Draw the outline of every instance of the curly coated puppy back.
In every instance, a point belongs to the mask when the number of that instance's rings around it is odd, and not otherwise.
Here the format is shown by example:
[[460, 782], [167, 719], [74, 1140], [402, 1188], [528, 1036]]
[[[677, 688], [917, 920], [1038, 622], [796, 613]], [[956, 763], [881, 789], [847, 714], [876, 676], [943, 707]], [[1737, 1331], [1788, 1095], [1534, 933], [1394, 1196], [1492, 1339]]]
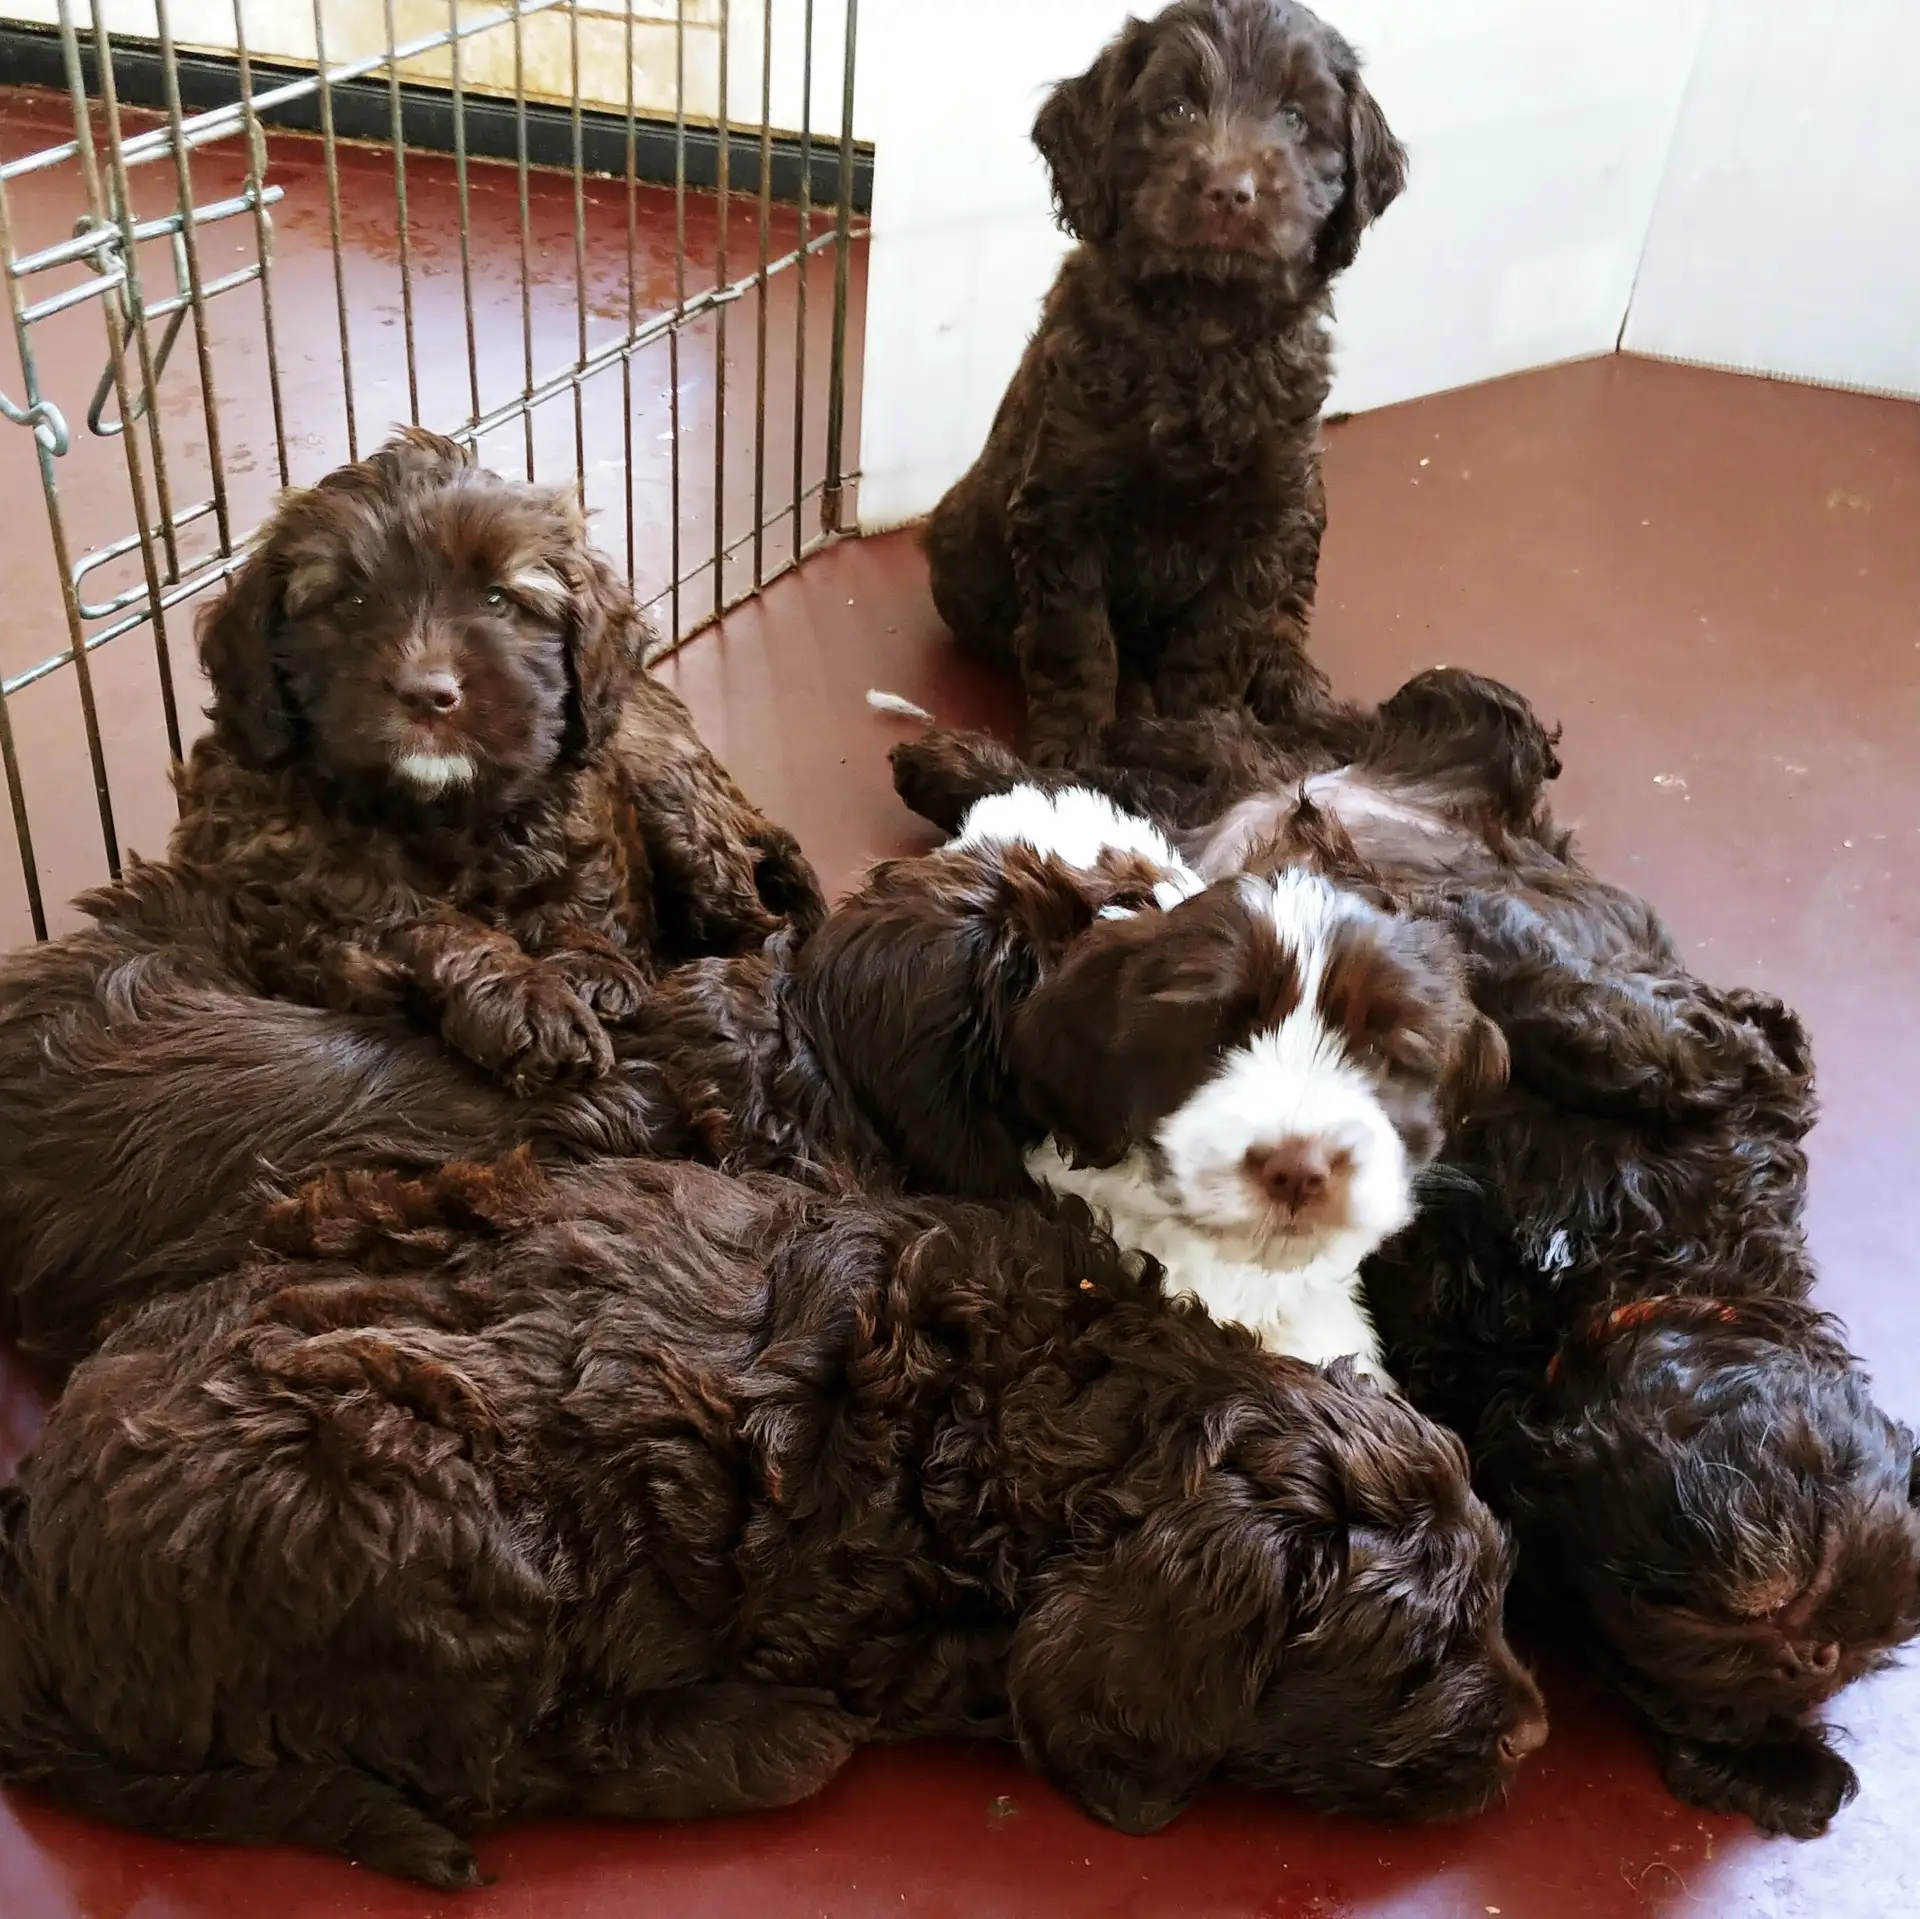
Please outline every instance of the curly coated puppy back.
[[1496, 1795], [1545, 1732], [1538, 1694], [1499, 1633], [1508, 1554], [1452, 1440], [1388, 1394], [1255, 1351], [1246, 1339], [1174, 1304], [1078, 1214], [869, 1198], [644, 1161], [545, 1179], [523, 1158], [414, 1181], [363, 1175], [326, 1182], [272, 1213], [240, 1272], [134, 1317], [73, 1379], [4, 1518], [0, 1619], [0, 1765], [67, 1801], [158, 1832], [312, 1842], [439, 1885], [472, 1883], [466, 1828], [548, 1810], [659, 1818], [788, 1802], [816, 1788], [862, 1739], [943, 1732], [1007, 1735], [1091, 1812], [1136, 1831], [1162, 1823], [1217, 1773], [1375, 1814], [1458, 1815]]

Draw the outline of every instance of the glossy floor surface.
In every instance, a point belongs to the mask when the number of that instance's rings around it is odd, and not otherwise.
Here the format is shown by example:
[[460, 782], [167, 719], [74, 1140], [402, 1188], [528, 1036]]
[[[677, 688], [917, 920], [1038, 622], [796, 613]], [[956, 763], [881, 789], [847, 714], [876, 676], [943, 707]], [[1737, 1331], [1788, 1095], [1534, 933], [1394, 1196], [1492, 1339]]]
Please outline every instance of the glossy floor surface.
[[[1801, 1008], [1817, 1044], [1826, 1115], [1815, 1137], [1813, 1229], [1830, 1306], [1846, 1318], [1891, 1407], [1920, 1417], [1920, 1335], [1911, 1306], [1920, 1222], [1920, 457], [1920, 408], [1615, 358], [1543, 372], [1357, 419], [1333, 430], [1318, 649], [1343, 689], [1373, 697], [1431, 663], [1467, 663], [1513, 681], [1566, 726], [1559, 803], [1598, 865], [1650, 893], [1709, 977], [1764, 984]], [[1215, 1793], [1159, 1838], [1130, 1840], [1089, 1824], [997, 1750], [927, 1747], [867, 1753], [815, 1802], [779, 1815], [664, 1831], [556, 1824], [488, 1837], [480, 1851], [498, 1883], [478, 1894], [439, 1899], [295, 1852], [244, 1854], [133, 1839], [16, 1794], [0, 1805], [0, 1912], [8, 1919], [308, 1919], [461, 1913], [479, 1919], [617, 1915], [1078, 1916], [1219, 1915], [1223, 1919], [1626, 1919], [1839, 1919], [1920, 1912], [1920, 1671], [1863, 1684], [1841, 1704], [1864, 1791], [1825, 1840], [1800, 1846], [1674, 1804], [1614, 1711], [1549, 1673], [1555, 1734], [1503, 1809], [1468, 1826], [1405, 1831], [1318, 1819], [1250, 1794]], [[908, 537], [833, 548], [665, 668], [755, 796], [795, 827], [835, 887], [871, 858], [929, 843], [890, 796], [883, 750], [907, 726], [864, 705], [869, 686], [905, 693], [954, 723], [1009, 723], [1009, 695], [952, 657]], [[3, 1403], [13, 1443], [29, 1438], [39, 1403], [16, 1373]], [[156, 845], [164, 817], [129, 836]]]

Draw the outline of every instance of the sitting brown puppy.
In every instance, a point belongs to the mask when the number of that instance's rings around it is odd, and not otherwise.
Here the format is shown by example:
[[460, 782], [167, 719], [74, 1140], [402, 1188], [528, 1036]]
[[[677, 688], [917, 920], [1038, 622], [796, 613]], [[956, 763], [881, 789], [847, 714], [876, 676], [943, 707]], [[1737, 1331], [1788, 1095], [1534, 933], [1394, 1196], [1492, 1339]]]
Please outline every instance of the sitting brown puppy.
[[148, 1307], [75, 1375], [0, 1512], [0, 1769], [72, 1806], [154, 1832], [246, 1842], [300, 1841], [445, 1888], [477, 1883], [467, 1830], [535, 1813], [667, 1819], [793, 1802], [820, 1788], [862, 1741], [930, 1734], [1001, 1737], [1095, 1816], [1135, 1833], [1163, 1826], [1212, 1778], [1292, 1791], [1324, 1807], [1419, 1819], [1469, 1814], [1495, 1797], [1547, 1731], [1539, 1695], [1501, 1636], [1507, 1549], [1452, 1437], [1367, 1383], [1259, 1352], [1248, 1336], [1164, 1297], [1151, 1262], [1126, 1259], [1079, 1212], [891, 1200], [643, 1161], [542, 1178], [524, 1158], [413, 1183], [366, 1177], [309, 1189], [264, 1222], [264, 1249], [229, 1281]]
[[1330, 382], [1329, 281], [1354, 260], [1363, 231], [1400, 193], [1406, 161], [1343, 38], [1292, 0], [1181, 0], [1149, 21], [1132, 20], [1086, 73], [1056, 88], [1033, 126], [1063, 224], [1076, 238], [977, 462], [936, 507], [925, 535], [936, 607], [962, 644], [1018, 667], [1027, 688], [1033, 761], [1049, 766], [1091, 755], [1117, 709], [1185, 716], [1248, 697], [1271, 719], [1323, 701], [1327, 682], [1304, 652], [1324, 516], [1317, 427]]
[[[1205, 724], [1136, 720], [1112, 731], [1125, 763], [1079, 774], [1170, 825], [1203, 873], [1299, 861], [1444, 922], [1464, 951], [1475, 1002], [1503, 1031], [1511, 1070], [1456, 1126], [1411, 1225], [1362, 1269], [1389, 1368], [1418, 1405], [1466, 1437], [1480, 1488], [1515, 1528], [1521, 1548], [1517, 1597], [1635, 1710], [1676, 1794], [1798, 1837], [1821, 1833], [1858, 1785], [1820, 1720], [1824, 1704], [1920, 1633], [1920, 1474], [1911, 1433], [1875, 1403], [1868, 1377], [1812, 1297], [1817, 1274], [1805, 1240], [1806, 1134], [1814, 1119], [1811, 1048], [1795, 1014], [1768, 994], [1715, 987], [1692, 974], [1651, 904], [1587, 870], [1543, 805], [1557, 741], [1519, 694], [1469, 673], [1422, 673], [1365, 720], [1363, 751], [1343, 765], [1321, 744], [1229, 714]], [[993, 741], [933, 733], [896, 751], [896, 780], [908, 800], [944, 826], [981, 797], [1036, 777]]]
[[794, 840], [755, 811], [700, 742], [680, 699], [643, 671], [648, 631], [624, 585], [591, 545], [573, 493], [507, 481], [476, 467], [457, 444], [416, 429], [284, 501], [200, 630], [213, 722], [180, 775], [181, 811], [169, 858], [228, 901], [227, 953], [263, 992], [356, 1012], [402, 1008], [433, 1023], [452, 1046], [514, 1087], [607, 1069], [612, 1053], [600, 1020], [633, 1012], [652, 960], [754, 945], [790, 914], [807, 923], [823, 909], [818, 887]]

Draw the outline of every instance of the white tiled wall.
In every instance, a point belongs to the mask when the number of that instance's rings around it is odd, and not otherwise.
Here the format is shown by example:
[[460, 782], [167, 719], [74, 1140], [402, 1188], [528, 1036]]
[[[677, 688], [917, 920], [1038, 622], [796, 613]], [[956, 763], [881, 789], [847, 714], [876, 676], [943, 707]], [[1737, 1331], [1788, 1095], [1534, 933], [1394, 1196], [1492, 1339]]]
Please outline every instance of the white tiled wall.
[[1634, 350], [1735, 368], [1920, 397], [1920, 0], [1835, 0], [1816, 8], [1800, 0], [1714, 0], [1656, 202], [1623, 344]]

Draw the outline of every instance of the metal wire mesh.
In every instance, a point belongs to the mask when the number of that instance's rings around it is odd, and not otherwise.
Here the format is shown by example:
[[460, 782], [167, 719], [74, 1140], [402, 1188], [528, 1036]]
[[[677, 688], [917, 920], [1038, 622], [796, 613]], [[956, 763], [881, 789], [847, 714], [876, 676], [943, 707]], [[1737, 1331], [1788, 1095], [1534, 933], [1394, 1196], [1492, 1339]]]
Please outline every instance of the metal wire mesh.
[[[406, 419], [455, 434], [500, 469], [575, 482], [671, 648], [795, 563], [847, 522], [862, 244], [863, 155], [852, 127], [858, 0], [380, 0], [374, 46], [345, 45], [364, 10], [324, 0], [231, 0], [231, 27], [206, 54], [208, 5], [193, 6], [195, 47], [177, 44], [169, 0], [154, 0], [148, 35], [110, 29], [103, 9], [60, 0], [39, 46], [53, 91], [0, 93], [0, 246], [9, 290], [12, 355], [0, 351], [0, 430], [0, 504], [13, 557], [0, 616], [0, 756], [19, 854], [17, 903], [0, 878], [0, 937], [49, 932], [48, 902], [121, 867], [121, 819], [137, 815], [150, 839], [198, 692], [182, 619], [235, 564], [279, 487], [311, 481]], [[311, 3], [307, 58], [263, 60], [260, 21], [279, 35]], [[98, 832], [76, 832], [75, 768], [85, 756]], [[738, 117], [740, 46], [758, 56], [750, 111]], [[740, 271], [741, 199], [752, 202], [752, 265]]]

